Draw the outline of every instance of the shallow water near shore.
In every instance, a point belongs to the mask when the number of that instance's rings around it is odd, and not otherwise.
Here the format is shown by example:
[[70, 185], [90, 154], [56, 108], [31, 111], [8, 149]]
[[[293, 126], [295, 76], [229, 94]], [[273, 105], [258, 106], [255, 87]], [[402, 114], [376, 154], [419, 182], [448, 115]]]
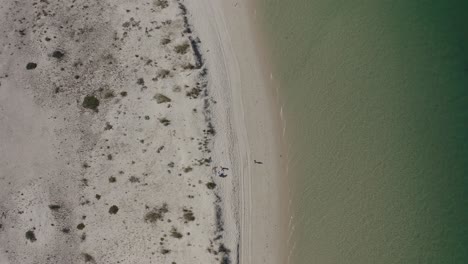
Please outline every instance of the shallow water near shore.
[[279, 82], [289, 145], [289, 175], [294, 190], [291, 194], [294, 218], [291, 226], [292, 238], [289, 242], [290, 263], [468, 263], [468, 229], [468, 77], [468, 19], [465, 13], [468, 8], [467, 1], [384, 1], [292, 0], [288, 1], [258, 0], [257, 16], [262, 20], [271, 57], [276, 63], [275, 77]]

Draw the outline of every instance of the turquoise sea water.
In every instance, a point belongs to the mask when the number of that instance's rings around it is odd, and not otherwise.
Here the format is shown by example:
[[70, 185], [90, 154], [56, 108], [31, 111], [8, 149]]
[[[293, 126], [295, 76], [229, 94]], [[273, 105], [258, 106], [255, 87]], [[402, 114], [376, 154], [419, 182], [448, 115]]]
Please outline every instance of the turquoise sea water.
[[287, 122], [287, 134], [291, 149], [289, 156], [290, 179], [293, 186], [294, 222], [295, 227], [290, 247], [292, 253], [291, 262], [296, 264], [323, 263], [468, 263], [468, 1], [376, 0], [258, 0], [258, 11], [275, 66]]

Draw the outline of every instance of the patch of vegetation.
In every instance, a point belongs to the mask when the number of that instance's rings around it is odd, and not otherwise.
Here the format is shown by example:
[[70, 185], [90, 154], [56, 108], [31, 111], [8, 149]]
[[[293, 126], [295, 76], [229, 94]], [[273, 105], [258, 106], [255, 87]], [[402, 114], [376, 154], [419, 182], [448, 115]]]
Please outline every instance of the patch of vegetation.
[[31, 70], [37, 68], [37, 64], [32, 62], [28, 62], [30, 63], [27, 63], [26, 68], [27, 70]]
[[163, 255], [167, 254], [171, 252], [171, 250], [167, 249], [162, 249], [161, 252]]
[[161, 78], [162, 79], [163, 79], [169, 76], [170, 72], [170, 71], [166, 69], [162, 69], [160, 70], [159, 70], [155, 78], [151, 79], [154, 81], [155, 81]]
[[199, 97], [201, 90], [201, 89], [195, 87], [190, 90], [186, 92], [186, 95], [187, 97], [195, 99]]
[[192, 70], [196, 68], [193, 64], [189, 63], [184, 65], [181, 67], [185, 70]]
[[230, 253], [230, 250], [227, 248], [225, 246], [222, 242], [219, 246], [218, 251], [219, 252], [227, 254]]
[[206, 76], [208, 72], [207, 68], [203, 68], [201, 72], [200, 71], [200, 76], [203, 77], [205, 77]]
[[119, 210], [119, 208], [115, 205], [114, 205], [110, 207], [108, 212], [110, 213], [108, 214], [116, 214]]
[[228, 255], [224, 255], [221, 261], [221, 264], [230, 264], [232, 263]]
[[63, 228], [61, 231], [66, 234], [70, 233], [70, 229], [68, 228]]
[[159, 220], [162, 220], [163, 217], [159, 212], [155, 211], [151, 211], [146, 214], [144, 218], [145, 222], [148, 222], [153, 223]]
[[169, 120], [166, 118], [161, 118], [159, 119], [160, 123], [161, 123], [165, 126], [171, 125], [170, 124], [170, 120]]
[[108, 122], [106, 122], [106, 126], [105, 126], [104, 130], [110, 130], [114, 127]]
[[83, 255], [84, 260], [86, 263], [89, 262], [95, 262], [94, 257], [93, 257], [89, 254], [85, 253], [81, 254]]
[[160, 43], [163, 45], [166, 45], [170, 43], [172, 41], [168, 38], [163, 38]]
[[171, 232], [171, 236], [175, 238], [181, 239], [184, 236], [174, 227], [172, 227]]
[[30, 230], [26, 232], [25, 234], [26, 240], [27, 238], [30, 242], [34, 242], [38, 240], [37, 239], [35, 235], [34, 231]]
[[140, 181], [140, 179], [139, 178], [135, 176], [131, 176], [129, 179], [130, 182], [133, 183], [139, 183]]
[[115, 96], [115, 95], [113, 91], [107, 91], [106, 93], [105, 91], [104, 97], [105, 99], [114, 98]]
[[97, 112], [98, 111], [98, 107], [100, 103], [98, 99], [95, 96], [91, 95], [86, 95], [84, 99], [82, 105], [85, 108], [93, 110]]
[[60, 205], [52, 204], [48, 206], [50, 209], [54, 211], [58, 211], [61, 207]]
[[208, 129], [206, 131], [207, 133], [213, 136], [217, 133], [216, 132], [212, 123], [210, 121], [208, 124]]
[[160, 93], [156, 93], [158, 94], [155, 94], [153, 98], [155, 99], [158, 104], [164, 103], [171, 102], [171, 99], [168, 97]]
[[112, 154], [108, 154], [107, 157], [108, 160], [112, 160], [113, 158]]
[[183, 44], [178, 45], [174, 47], [174, 51], [179, 54], [186, 54], [188, 50], [188, 48], [191, 46], [187, 43], [183, 43]]
[[192, 167], [188, 166], [189, 167], [186, 167], [182, 170], [186, 173], [190, 172], [194, 169]]
[[170, 5], [169, 4], [167, 0], [155, 0], [155, 6], [156, 6], [162, 9], [166, 8]]
[[194, 213], [191, 210], [187, 209], [183, 209], [183, 216], [186, 221], [194, 221], [195, 219]]
[[196, 160], [197, 161], [199, 166], [206, 165], [204, 166], [209, 166], [212, 161], [212, 158], [210, 157], [208, 158], [204, 158]]
[[81, 223], [77, 225], [77, 229], [79, 230], [83, 230], [85, 227], [86, 226], [82, 223]]
[[160, 208], [155, 208], [149, 212], [145, 214], [144, 218], [145, 222], [154, 223], [158, 221], [159, 219], [159, 221], [163, 220], [164, 216], [168, 211], [169, 213], [168, 206], [165, 202]]
[[215, 188], [217, 185], [213, 182], [209, 182], [207, 183], [206, 184], [207, 188], [211, 190]]
[[174, 87], [173, 87], [172, 91], [177, 93], [181, 91], [181, 87], [180, 86], [176, 86]]
[[129, 94], [125, 91], [123, 91], [119, 94], [123, 97], [125, 97]]
[[[218, 202], [215, 206], [215, 210], [216, 214], [215, 216], [216, 222], [217, 232], [221, 232], [225, 229], [223, 227], [224, 223], [222, 217], [222, 211], [221, 207]], [[220, 198], [218, 197], [217, 197], [218, 199]]]
[[144, 85], [145, 83], [144, 79], [143, 78], [139, 78], [138, 80], [137, 78], [137, 84], [140, 85]]
[[108, 179], [110, 183], [115, 183], [116, 181], [116, 177], [112, 176], [110, 177], [108, 178], [110, 179]]
[[66, 55], [61, 51], [57, 50], [52, 53], [52, 57], [56, 58], [57, 59], [61, 59]]
[[160, 146], [159, 148], [158, 146], [157, 153], [160, 153], [164, 148], [164, 146]]

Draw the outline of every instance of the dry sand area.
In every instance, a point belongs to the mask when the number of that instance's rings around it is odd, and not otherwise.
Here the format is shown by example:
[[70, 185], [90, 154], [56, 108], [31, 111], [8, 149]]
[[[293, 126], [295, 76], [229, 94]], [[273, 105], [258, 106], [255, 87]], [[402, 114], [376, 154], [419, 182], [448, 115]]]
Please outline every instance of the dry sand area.
[[187, 19], [187, 12], [182, 3], [174, 1], [8, 1], [1, 6], [1, 53], [0, 122], [1, 148], [0, 259], [2, 263], [216, 263], [230, 255], [222, 243], [220, 215], [215, 215], [216, 185], [213, 181], [211, 150], [213, 137], [216, 132], [211, 123], [210, 105], [216, 103], [207, 90], [207, 72], [198, 49], [199, 42]]
[[[123, 0], [90, 1], [86, 0], [45, 0], [23, 1], [3, 0], [0, 8], [0, 264], [57, 263], [223, 263], [280, 263], [277, 234], [279, 214], [277, 196], [278, 152], [272, 144], [276, 138], [270, 135], [275, 128], [269, 117], [268, 105], [262, 95], [266, 91], [250, 92], [260, 82], [258, 77], [244, 76], [238, 65], [252, 64], [250, 59], [238, 62], [230, 45], [237, 45], [237, 52], [245, 47], [229, 39], [240, 34], [226, 28], [225, 15], [238, 16], [230, 9], [239, 7], [238, 3], [226, 1], [227, 8], [217, 1], [152, 0], [143, 1]], [[251, 110], [260, 109], [246, 118], [244, 112]], [[253, 159], [261, 159], [264, 164], [254, 164]], [[257, 177], [253, 181], [250, 176], [254, 172]], [[245, 6], [241, 14], [246, 18]]]

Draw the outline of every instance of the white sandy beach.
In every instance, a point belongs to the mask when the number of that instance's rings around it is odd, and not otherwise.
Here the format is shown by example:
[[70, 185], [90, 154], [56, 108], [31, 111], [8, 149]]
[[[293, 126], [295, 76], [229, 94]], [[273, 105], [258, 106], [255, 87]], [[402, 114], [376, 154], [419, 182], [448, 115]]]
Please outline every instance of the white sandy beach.
[[[227, 200], [235, 200], [237, 187], [240, 192], [240, 226], [241, 230], [240, 241], [240, 263], [286, 263], [286, 224], [285, 202], [280, 200], [286, 191], [287, 186], [282, 186], [284, 170], [280, 134], [279, 114], [277, 105], [275, 105], [275, 91], [268, 88], [262, 69], [255, 41], [257, 37], [251, 24], [255, 14], [249, 1], [204, 1], [186, 2], [194, 14], [194, 22], [206, 49], [208, 63], [213, 65], [210, 82], [214, 93], [220, 93], [218, 97], [225, 100], [224, 104], [215, 106], [215, 113], [226, 113], [226, 120], [217, 120], [218, 127], [228, 127], [228, 139], [215, 142], [215, 151], [221, 151], [221, 157], [225, 157], [225, 147], [216, 145], [229, 141], [230, 160], [238, 171], [239, 182], [228, 182], [224, 185], [226, 195], [233, 198]], [[255, 164], [254, 160], [261, 161], [264, 164]], [[231, 223], [226, 227], [233, 227]]]
[[0, 9], [0, 263], [253, 263], [284, 263], [284, 221], [280, 205], [280, 178], [282, 167], [277, 117], [271, 94], [265, 85], [256, 52], [245, 1], [195, 1], [157, 0], [137, 3], [127, 0], [93, 2], [83, 1], [48, 1], [30, 3], [6, 1]]

